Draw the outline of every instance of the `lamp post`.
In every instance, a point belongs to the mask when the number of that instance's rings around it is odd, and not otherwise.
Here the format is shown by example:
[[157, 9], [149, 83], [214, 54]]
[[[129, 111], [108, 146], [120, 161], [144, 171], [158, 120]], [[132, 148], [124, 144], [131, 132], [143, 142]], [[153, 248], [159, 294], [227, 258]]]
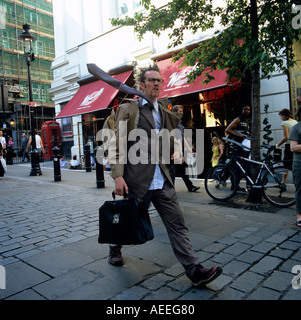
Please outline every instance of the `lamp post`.
[[31, 130], [32, 143], [31, 144], [31, 169], [30, 176], [42, 175], [39, 163], [39, 154], [36, 147], [35, 130], [35, 123], [33, 107], [31, 106], [33, 101], [32, 85], [31, 78], [31, 62], [35, 60], [34, 53], [32, 47], [32, 43], [38, 39], [31, 35], [30, 30], [30, 25], [26, 24], [22, 26], [24, 31], [18, 38], [19, 40], [23, 41], [24, 47], [24, 53], [28, 70], [28, 76], [29, 98], [29, 108], [30, 112]]

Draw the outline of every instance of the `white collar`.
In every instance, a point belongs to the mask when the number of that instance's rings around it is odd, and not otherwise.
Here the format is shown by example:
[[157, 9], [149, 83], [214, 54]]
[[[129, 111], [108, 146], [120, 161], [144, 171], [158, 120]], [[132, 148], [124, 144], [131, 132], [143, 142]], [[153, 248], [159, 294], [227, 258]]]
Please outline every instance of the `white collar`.
[[[154, 108], [156, 112], [156, 114], [159, 110], [159, 105], [157, 100], [157, 98], [153, 104]], [[146, 103], [147, 104], [149, 103], [144, 99], [143, 98], [142, 105], [143, 107]]]

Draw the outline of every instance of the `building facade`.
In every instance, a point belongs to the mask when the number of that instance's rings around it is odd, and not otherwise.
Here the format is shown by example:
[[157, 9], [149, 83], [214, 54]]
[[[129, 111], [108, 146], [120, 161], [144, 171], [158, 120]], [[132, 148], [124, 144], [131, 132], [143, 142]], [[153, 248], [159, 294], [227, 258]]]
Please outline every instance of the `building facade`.
[[[56, 57], [52, 65], [54, 78], [50, 92], [53, 93], [57, 119], [61, 124], [63, 139], [63, 144], [68, 155], [76, 154], [80, 156], [84, 154], [84, 146], [90, 138], [97, 144], [97, 132], [102, 126], [104, 119], [110, 114], [110, 110], [123, 100], [131, 97], [125, 97], [119, 92], [114, 92], [110, 95], [102, 95], [102, 90], [106, 90], [101, 83], [98, 88], [95, 80], [88, 72], [87, 63], [94, 63], [107, 72], [114, 76], [122, 78], [127, 85], [134, 86], [134, 80], [131, 72], [137, 67], [146, 65], [155, 61], [159, 65], [165, 81], [161, 97], [168, 97], [171, 104], [182, 104], [184, 108], [184, 116], [183, 121], [186, 127], [194, 129], [200, 128], [205, 130], [205, 147], [211, 149], [211, 141], [210, 137], [214, 134], [223, 134], [226, 126], [237, 116], [241, 113], [241, 105], [251, 103], [250, 75], [246, 76], [241, 82], [230, 84], [226, 83], [224, 72], [217, 72], [214, 81], [208, 86], [201, 84], [201, 79], [197, 79], [195, 85], [188, 85], [186, 79], [189, 68], [178, 69], [171, 63], [170, 58], [176, 51], [184, 47], [190, 49], [214, 35], [215, 28], [205, 33], [200, 31], [195, 34], [187, 33], [185, 37], [181, 48], [176, 48], [170, 51], [167, 46], [170, 41], [166, 32], [157, 37], [149, 32], [142, 41], [138, 41], [131, 27], [111, 27], [110, 18], [121, 17], [126, 14], [130, 15], [142, 9], [139, 5], [139, 1], [131, 0], [115, 0], [111, 1], [101, 0], [53, 0]], [[282, 134], [281, 123], [278, 113], [283, 108], [291, 108], [292, 97], [290, 83], [286, 75], [275, 73], [271, 79], [261, 79], [261, 97], [262, 113], [265, 118], [264, 105], [269, 104], [269, 120], [272, 125], [272, 134], [275, 144]], [[210, 164], [211, 153], [205, 153], [205, 171]], [[159, 8], [168, 2], [155, 0], [151, 2]]]
[[31, 28], [30, 33], [38, 39], [33, 44], [33, 51], [36, 59], [31, 63], [31, 74], [33, 94], [33, 99], [36, 104], [34, 111], [35, 126], [40, 133], [42, 123], [46, 121], [53, 120], [55, 116], [54, 104], [52, 100], [52, 96], [49, 92], [53, 78], [53, 73], [51, 69], [51, 65], [55, 55], [54, 44], [53, 17], [52, 4], [52, 0], [2, 0], [0, 6], [0, 68], [1, 94], [0, 129], [4, 131], [6, 138], [12, 135], [15, 147], [19, 147], [20, 139], [23, 132], [30, 134], [31, 127], [29, 111], [29, 105], [28, 72], [24, 53], [23, 42], [17, 39], [23, 31], [22, 26], [27, 23]]

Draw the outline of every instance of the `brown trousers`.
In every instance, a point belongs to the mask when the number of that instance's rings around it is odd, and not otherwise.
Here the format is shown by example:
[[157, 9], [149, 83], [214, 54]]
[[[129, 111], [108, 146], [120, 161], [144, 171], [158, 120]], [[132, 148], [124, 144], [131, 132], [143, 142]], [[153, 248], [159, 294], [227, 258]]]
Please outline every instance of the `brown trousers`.
[[192, 276], [196, 268], [200, 263], [199, 258], [195, 256], [191, 243], [187, 228], [185, 225], [183, 214], [180, 208], [175, 189], [166, 180], [163, 189], [153, 190], [149, 190], [143, 199], [147, 205], [151, 201], [158, 212], [166, 228], [172, 248], [176, 257], [185, 269], [188, 277]]

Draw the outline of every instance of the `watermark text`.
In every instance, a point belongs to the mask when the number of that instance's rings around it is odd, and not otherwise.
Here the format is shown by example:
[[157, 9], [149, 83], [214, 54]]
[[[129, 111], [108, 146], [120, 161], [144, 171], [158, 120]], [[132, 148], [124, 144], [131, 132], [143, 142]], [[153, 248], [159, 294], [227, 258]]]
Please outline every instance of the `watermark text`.
[[293, 8], [292, 9], [292, 13], [295, 14], [296, 14], [292, 20], [292, 27], [296, 30], [301, 28], [301, 5], [297, 5]]
[[293, 276], [292, 283], [292, 288], [296, 290], [301, 289], [301, 265], [295, 265], [292, 269], [292, 273], [294, 274], [298, 274], [294, 277]]

